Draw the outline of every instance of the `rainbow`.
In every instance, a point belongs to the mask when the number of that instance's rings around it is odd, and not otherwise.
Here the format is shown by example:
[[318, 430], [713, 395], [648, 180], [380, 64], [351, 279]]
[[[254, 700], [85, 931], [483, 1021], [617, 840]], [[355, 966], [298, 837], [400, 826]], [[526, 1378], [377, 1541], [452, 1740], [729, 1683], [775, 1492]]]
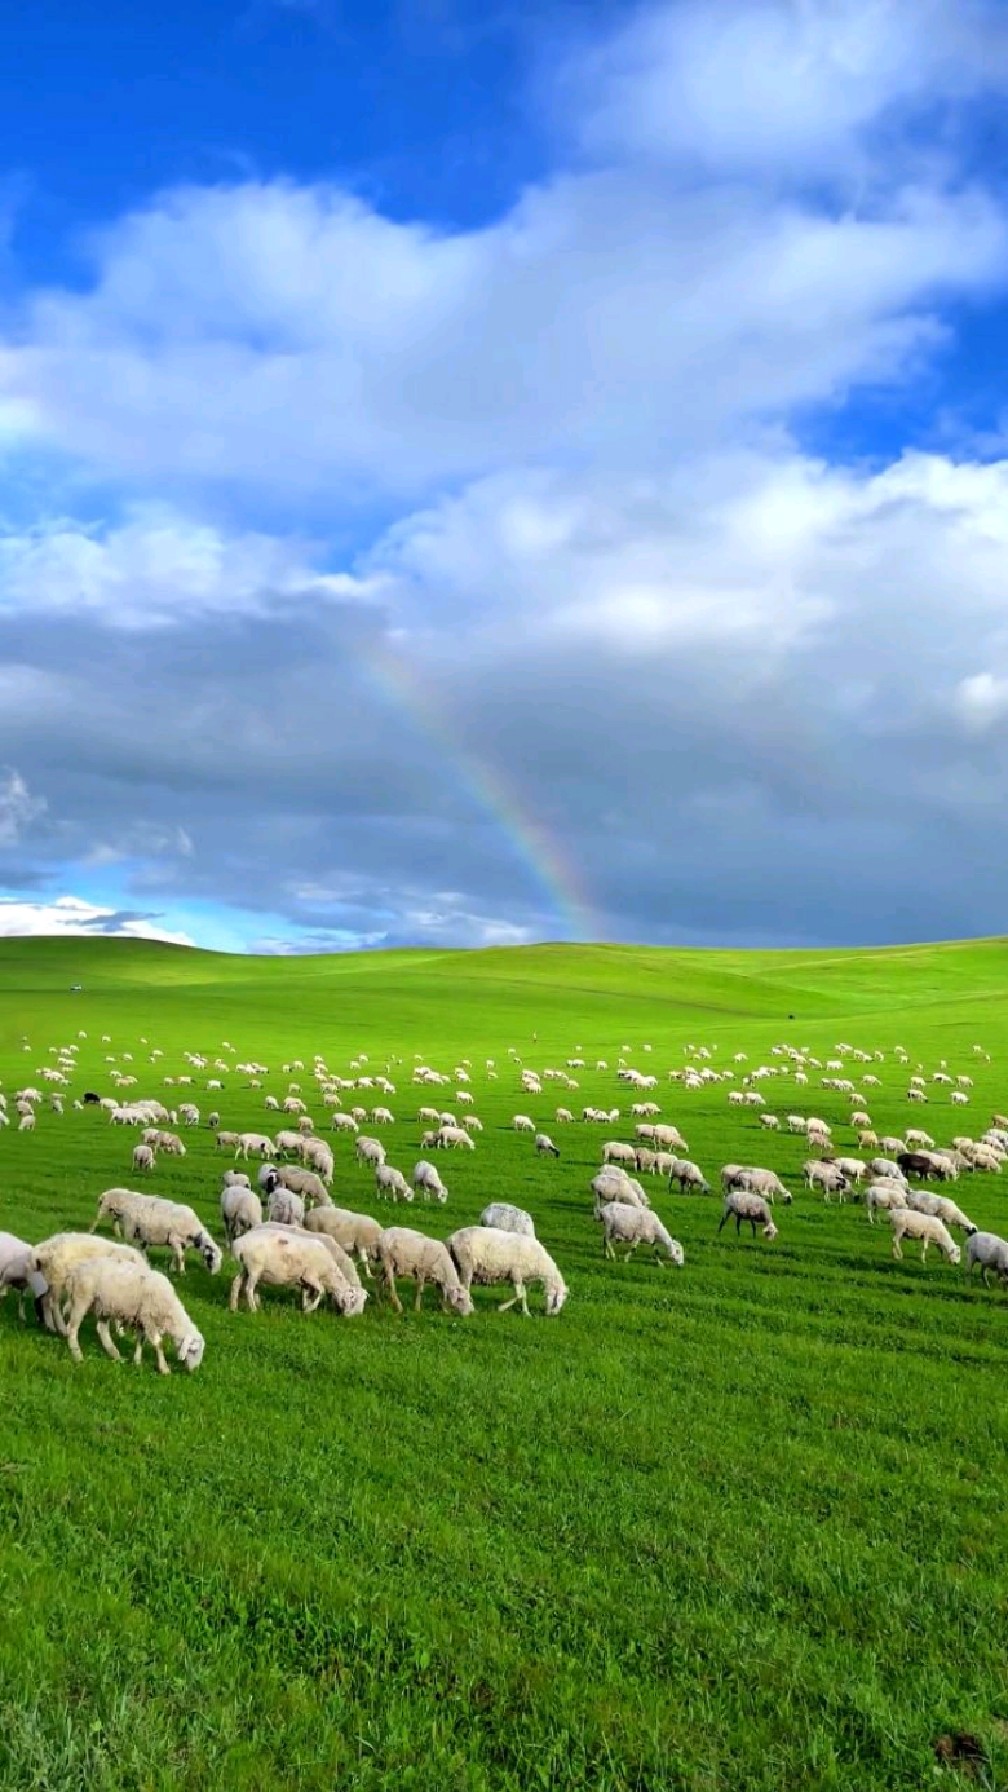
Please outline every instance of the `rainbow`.
[[384, 643], [370, 642], [362, 655], [363, 668], [388, 704], [406, 711], [419, 733], [434, 744], [450, 766], [458, 785], [506, 837], [515, 855], [525, 866], [556, 922], [560, 939], [586, 942], [593, 937], [592, 908], [575, 869], [540, 822], [528, 810], [501, 772], [473, 753], [452, 728], [440, 705], [435, 704], [409, 665]]

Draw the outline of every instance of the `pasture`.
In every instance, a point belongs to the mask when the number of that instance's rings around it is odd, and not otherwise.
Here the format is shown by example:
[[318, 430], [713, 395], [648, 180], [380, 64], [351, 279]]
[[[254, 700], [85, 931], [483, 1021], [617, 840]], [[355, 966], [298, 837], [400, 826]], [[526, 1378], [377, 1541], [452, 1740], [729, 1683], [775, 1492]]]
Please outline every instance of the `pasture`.
[[[225, 1127], [278, 1130], [263, 1101], [294, 1079], [336, 1155], [335, 1201], [445, 1237], [496, 1197], [526, 1206], [571, 1288], [560, 1317], [499, 1315], [500, 1289], [478, 1289], [471, 1319], [369, 1301], [362, 1318], [302, 1317], [294, 1297], [264, 1289], [261, 1313], [228, 1312], [229, 1261], [216, 1279], [191, 1261], [180, 1291], [208, 1346], [197, 1375], [114, 1366], [85, 1325], [83, 1365], [6, 1301], [0, 1308], [0, 1785], [56, 1791], [192, 1788], [648, 1788], [913, 1788], [970, 1783], [956, 1767], [936, 1767], [936, 1738], [970, 1731], [987, 1751], [976, 1783], [1008, 1785], [1008, 1297], [910, 1245], [894, 1263], [888, 1225], [802, 1189], [806, 1142], [727, 1104], [727, 1090], [785, 1041], [826, 1061], [839, 1041], [875, 1053], [867, 1104], [879, 1136], [922, 1124], [943, 1144], [1008, 1110], [1008, 947], [1000, 941], [860, 953], [706, 953], [585, 947], [284, 960], [224, 958], [128, 941], [0, 941], [0, 1076], [7, 1098], [52, 1058], [49, 1045], [80, 1045], [64, 1115], [41, 1103], [35, 1133], [0, 1132], [0, 1226], [30, 1239], [92, 1223], [101, 1189], [120, 1182], [192, 1202], [218, 1238], [222, 1154], [204, 1117], [216, 1105]], [[445, 1073], [469, 1057], [474, 1112], [485, 1122], [474, 1153], [444, 1153], [446, 1206], [380, 1204], [348, 1141], [330, 1133], [311, 1075], [316, 1052], [341, 1076], [360, 1052], [397, 1087], [342, 1097], [389, 1104], [388, 1160], [408, 1172], [420, 1154], [419, 1104], [453, 1106], [452, 1092], [413, 1085], [414, 1054]], [[716, 1192], [682, 1196], [645, 1177], [656, 1210], [685, 1249], [685, 1268], [605, 1261], [588, 1189], [606, 1138], [632, 1139], [635, 1092], [615, 1079], [618, 1058], [659, 1079], [653, 1094]], [[196, 1100], [205, 1121], [141, 1183], [129, 1171], [137, 1134], [71, 1102], [87, 1088], [111, 1095], [113, 1067], [138, 1076], [129, 1094]], [[718, 1229], [718, 1170], [728, 1160], [772, 1165], [795, 1193], [772, 1243]], [[761, 1082], [768, 1110], [823, 1115], [841, 1152], [855, 1147], [848, 1102], [810, 1076]], [[963, 1177], [953, 1191], [980, 1227], [1008, 1234], [1008, 1174]], [[737, 1079], [689, 1091], [667, 1079], [693, 1045]], [[575, 1091], [545, 1080], [541, 1096], [522, 1094], [512, 1049], [538, 1071], [583, 1057]], [[523, 1110], [554, 1135], [562, 1157], [541, 1162], [508, 1122]], [[559, 1105], [620, 1107], [614, 1126], [554, 1123]], [[941, 1059], [974, 1079], [966, 1107], [930, 1080]], [[928, 1105], [909, 1109], [897, 1043], [927, 1078]], [[211, 1060], [187, 1090], [163, 1087], [190, 1049]], [[259, 1090], [230, 1066], [248, 1058], [270, 1066]]]

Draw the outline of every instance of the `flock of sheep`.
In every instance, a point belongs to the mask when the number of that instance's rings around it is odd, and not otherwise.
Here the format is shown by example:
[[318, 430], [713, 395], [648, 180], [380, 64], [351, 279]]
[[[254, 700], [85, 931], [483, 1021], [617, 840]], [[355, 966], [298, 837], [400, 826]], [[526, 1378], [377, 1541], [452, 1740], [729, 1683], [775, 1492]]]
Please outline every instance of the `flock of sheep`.
[[[231, 1155], [220, 1189], [220, 1225], [234, 1266], [229, 1308], [259, 1311], [261, 1287], [295, 1288], [307, 1314], [326, 1300], [345, 1318], [360, 1315], [368, 1297], [361, 1274], [401, 1312], [397, 1282], [413, 1281], [418, 1312], [428, 1283], [437, 1290], [443, 1310], [464, 1317], [473, 1313], [472, 1284], [509, 1284], [513, 1292], [500, 1311], [518, 1305], [528, 1315], [527, 1289], [542, 1286], [546, 1314], [558, 1315], [569, 1292], [559, 1268], [537, 1237], [532, 1215], [508, 1202], [491, 1201], [477, 1226], [462, 1227], [443, 1240], [333, 1203], [334, 1150], [315, 1128], [299, 1082], [289, 1080], [286, 1095], [264, 1094], [265, 1109], [297, 1118], [297, 1125], [277, 1132], [226, 1130], [216, 1109], [206, 1117], [218, 1149]], [[920, 1242], [922, 1259], [933, 1243], [953, 1265], [962, 1258], [953, 1230], [966, 1234], [967, 1265], [1008, 1282], [1008, 1241], [976, 1227], [953, 1198], [918, 1186], [924, 1180], [953, 1183], [970, 1174], [999, 1172], [1008, 1154], [1008, 1118], [997, 1113], [979, 1141], [960, 1134], [942, 1148], [920, 1127], [878, 1137], [866, 1105], [882, 1082], [874, 1066], [885, 1058], [842, 1042], [824, 1066], [809, 1050], [775, 1044], [771, 1062], [748, 1069], [744, 1052], [718, 1071], [710, 1047], [686, 1046], [686, 1066], [668, 1071], [669, 1082], [685, 1092], [729, 1082], [729, 1105], [758, 1110], [760, 1130], [769, 1135], [782, 1129], [762, 1090], [776, 1078], [799, 1090], [817, 1073], [819, 1085], [848, 1098], [859, 1149], [876, 1151], [870, 1159], [835, 1151], [832, 1126], [815, 1116], [789, 1113], [783, 1124], [813, 1151], [804, 1164], [804, 1183], [827, 1201], [862, 1194], [869, 1221], [886, 1212], [897, 1259], [905, 1238]], [[205, 1344], [168, 1276], [151, 1267], [149, 1252], [165, 1249], [177, 1276], [185, 1273], [187, 1253], [195, 1252], [212, 1276], [222, 1270], [224, 1252], [193, 1207], [117, 1185], [102, 1192], [91, 1232], [61, 1232], [36, 1244], [0, 1232], [0, 1290], [32, 1297], [40, 1325], [65, 1337], [74, 1360], [80, 1360], [79, 1326], [91, 1314], [106, 1354], [121, 1361], [115, 1337], [132, 1336], [137, 1364], [146, 1341], [166, 1374], [165, 1339], [190, 1372], [202, 1362]], [[708, 1194], [711, 1186], [676, 1125], [659, 1120], [658, 1077], [628, 1065], [622, 1048], [614, 1078], [648, 1099], [632, 1101], [633, 1139], [605, 1139], [590, 1190], [606, 1257], [648, 1246], [661, 1262], [682, 1267], [684, 1250], [654, 1211], [640, 1176], [661, 1176], [670, 1190]], [[395, 1127], [392, 1080], [369, 1072], [365, 1055], [352, 1061], [349, 1076], [334, 1075], [319, 1054], [311, 1069], [318, 1104], [328, 1112], [331, 1133], [352, 1136], [355, 1159], [373, 1173], [377, 1200], [448, 1199], [438, 1164], [421, 1156], [409, 1177], [388, 1162], [383, 1141], [360, 1127]], [[112, 1125], [141, 1129], [132, 1153], [132, 1171], [150, 1175], [160, 1156], [185, 1158], [186, 1144], [175, 1126], [200, 1127], [200, 1107], [188, 1097], [171, 1109], [155, 1096], [123, 1097], [137, 1082], [130, 1053], [107, 1054], [115, 1095], [88, 1090], [73, 1099], [74, 1109], [96, 1108]], [[467, 1058], [449, 1074], [417, 1061], [411, 1073], [415, 1086], [449, 1085], [451, 1106], [421, 1105], [422, 1150], [473, 1150], [484, 1125], [473, 1112], [472, 1065]], [[721, 1167], [721, 1232], [732, 1220], [771, 1241], [778, 1235], [772, 1208], [793, 1195], [773, 1168], [730, 1163]], [[208, 1092], [227, 1087], [210, 1069], [241, 1076], [246, 1088], [260, 1089], [268, 1067], [188, 1053], [186, 1071], [163, 1076], [164, 1086], [187, 1088], [200, 1075]], [[77, 1044], [48, 1048], [55, 1061], [39, 1070], [53, 1112], [60, 1115], [79, 1075]], [[577, 1089], [583, 1057], [537, 1073], [509, 1051], [522, 1095], [542, 1098], [546, 1081]], [[532, 1138], [536, 1155], [557, 1160], [560, 1147], [528, 1113], [516, 1113], [511, 1128]], [[20, 1131], [34, 1131], [44, 1092], [28, 1083], [13, 1098]], [[935, 1091], [950, 1087], [952, 1107], [969, 1105], [972, 1077], [952, 1077], [944, 1062], [931, 1075]], [[582, 1124], [614, 1126], [622, 1110], [584, 1106]], [[917, 1105], [929, 1099], [920, 1066], [909, 1078], [906, 1097]], [[572, 1107], [555, 1107], [555, 1125], [576, 1125]], [[0, 1090], [0, 1128], [10, 1122], [7, 1096]], [[368, 1107], [359, 1096], [376, 1089], [386, 1100]], [[487, 1083], [497, 1080], [496, 1060], [485, 1060]], [[254, 1186], [249, 1170], [233, 1166], [260, 1159]], [[895, 1048], [896, 1065], [909, 1066], [904, 1048]], [[305, 1071], [295, 1059], [283, 1074]]]

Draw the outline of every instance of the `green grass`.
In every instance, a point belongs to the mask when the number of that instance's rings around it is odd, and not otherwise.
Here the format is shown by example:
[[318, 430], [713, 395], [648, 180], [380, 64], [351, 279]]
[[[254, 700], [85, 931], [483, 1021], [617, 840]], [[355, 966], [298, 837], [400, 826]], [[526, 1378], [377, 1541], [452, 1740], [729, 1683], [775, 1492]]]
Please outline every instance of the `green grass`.
[[[990, 1784], [1008, 1785], [1008, 1527], [1005, 1523], [1008, 1301], [935, 1260], [892, 1262], [887, 1226], [800, 1193], [801, 1140], [761, 1134], [752, 1114], [728, 1109], [724, 1086], [689, 1094], [666, 1081], [688, 1043], [759, 1060], [784, 1039], [827, 1057], [838, 1040], [888, 1053], [870, 1107], [878, 1132], [901, 1131], [911, 1116], [943, 1142], [1008, 1107], [1008, 947], [1003, 941], [858, 953], [703, 953], [600, 947], [259, 961], [120, 942], [0, 942], [0, 1075], [8, 1095], [83, 1028], [75, 1090], [111, 1090], [105, 1052], [133, 1051], [140, 1093], [157, 1093], [187, 1047], [269, 1063], [263, 1092], [228, 1074], [223, 1096], [193, 1095], [231, 1125], [264, 1124], [263, 1093], [285, 1091], [281, 1063], [322, 1053], [335, 1072], [363, 1049], [374, 1072], [395, 1057], [389, 1160], [408, 1170], [419, 1153], [413, 1053], [448, 1071], [467, 1054], [484, 1132], [475, 1155], [447, 1159], [448, 1208], [399, 1210], [396, 1217], [445, 1234], [497, 1196], [528, 1206], [572, 1289], [559, 1320], [497, 1315], [498, 1291], [480, 1291], [471, 1321], [369, 1306], [360, 1321], [300, 1317], [293, 1299], [265, 1290], [261, 1315], [227, 1312], [228, 1278], [190, 1266], [183, 1297], [208, 1341], [195, 1377], [111, 1365], [85, 1325], [83, 1362], [0, 1306], [0, 1784], [5, 1788], [605, 1788], [917, 1788], [934, 1783], [934, 1737], [974, 1731], [990, 1753]], [[685, 1269], [604, 1263], [587, 1191], [606, 1129], [551, 1125], [557, 1103], [620, 1105], [627, 1137], [632, 1094], [614, 1080], [624, 1042], [713, 1180], [724, 1160], [770, 1162], [797, 1191], [774, 1244], [717, 1234], [718, 1201], [653, 1192], [656, 1207], [685, 1246]], [[44, 1109], [34, 1136], [0, 1133], [0, 1226], [30, 1237], [91, 1222], [102, 1187], [127, 1180], [134, 1137], [69, 1107], [62, 1120]], [[215, 1229], [222, 1156], [202, 1128], [183, 1163], [162, 1161], [144, 1187], [191, 1200]], [[929, 1074], [941, 1058], [976, 1078], [971, 1106], [960, 1111], [936, 1088], [926, 1109], [910, 1110], [891, 1048], [899, 1040]], [[509, 1045], [540, 1070], [576, 1054], [589, 1063], [573, 1096], [547, 1082], [541, 1099], [519, 1095]], [[1008, 1233], [1008, 1177], [974, 1177], [956, 1193], [979, 1224]], [[849, 1104], [811, 1084], [763, 1084], [770, 1107], [842, 1118]], [[520, 1108], [549, 1121], [564, 1157], [541, 1165], [505, 1123]], [[390, 1218], [337, 1137], [336, 1198]], [[151, 1069], [141, 1034], [166, 1057]]]

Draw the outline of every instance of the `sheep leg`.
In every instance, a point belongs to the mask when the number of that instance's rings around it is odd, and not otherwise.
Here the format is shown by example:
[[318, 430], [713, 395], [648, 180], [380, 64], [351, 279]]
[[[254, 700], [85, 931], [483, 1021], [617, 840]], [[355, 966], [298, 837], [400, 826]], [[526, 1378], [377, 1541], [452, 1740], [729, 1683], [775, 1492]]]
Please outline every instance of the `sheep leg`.
[[899, 1236], [894, 1234], [893, 1241], [893, 1255], [896, 1260], [902, 1260], [902, 1251]]
[[418, 1275], [416, 1279], [416, 1288], [414, 1306], [414, 1310], [418, 1313], [421, 1311], [422, 1299], [425, 1283], [424, 1275]]
[[258, 1302], [256, 1294], [256, 1284], [252, 1272], [247, 1270], [245, 1278], [245, 1287], [246, 1303], [249, 1310], [253, 1312], [258, 1311]]
[[403, 1308], [396, 1289], [394, 1275], [390, 1270], [386, 1269], [385, 1278], [385, 1284], [389, 1294], [391, 1302], [396, 1312], [401, 1315], [403, 1311]]
[[152, 1326], [145, 1324], [143, 1330], [156, 1355], [159, 1374], [166, 1375], [171, 1373], [163, 1352], [161, 1334]]
[[121, 1363], [123, 1359], [111, 1336], [108, 1321], [100, 1318], [97, 1323], [97, 1334], [102, 1347], [106, 1354], [114, 1361]]
[[634, 1253], [640, 1242], [638, 1238], [630, 1246], [623, 1261], [628, 1262]]
[[606, 1259], [615, 1259], [616, 1253], [611, 1238], [606, 1234], [604, 1237], [604, 1255]]
[[754, 1219], [750, 1221], [751, 1224], [753, 1240], [756, 1236], [756, 1223]]
[[728, 1213], [726, 1211], [722, 1217], [721, 1221], [718, 1228], [718, 1234], [719, 1236], [729, 1217]]
[[79, 1341], [79, 1326], [85, 1315], [86, 1308], [77, 1309], [73, 1308], [70, 1315], [70, 1322], [65, 1331], [71, 1355], [74, 1361], [78, 1363], [82, 1361], [82, 1353]]
[[185, 1274], [185, 1244], [183, 1240], [177, 1237], [173, 1237], [169, 1241], [174, 1254], [174, 1268], [180, 1274]]
[[229, 1307], [232, 1312], [236, 1312], [238, 1307], [245, 1272], [241, 1268], [238, 1274], [233, 1280], [230, 1292]]
[[139, 1368], [142, 1364], [142, 1359], [144, 1336], [144, 1332], [142, 1327], [137, 1327], [136, 1340], [133, 1358], [134, 1366]]
[[926, 1237], [922, 1239], [921, 1261], [925, 1262], [929, 1241]]

